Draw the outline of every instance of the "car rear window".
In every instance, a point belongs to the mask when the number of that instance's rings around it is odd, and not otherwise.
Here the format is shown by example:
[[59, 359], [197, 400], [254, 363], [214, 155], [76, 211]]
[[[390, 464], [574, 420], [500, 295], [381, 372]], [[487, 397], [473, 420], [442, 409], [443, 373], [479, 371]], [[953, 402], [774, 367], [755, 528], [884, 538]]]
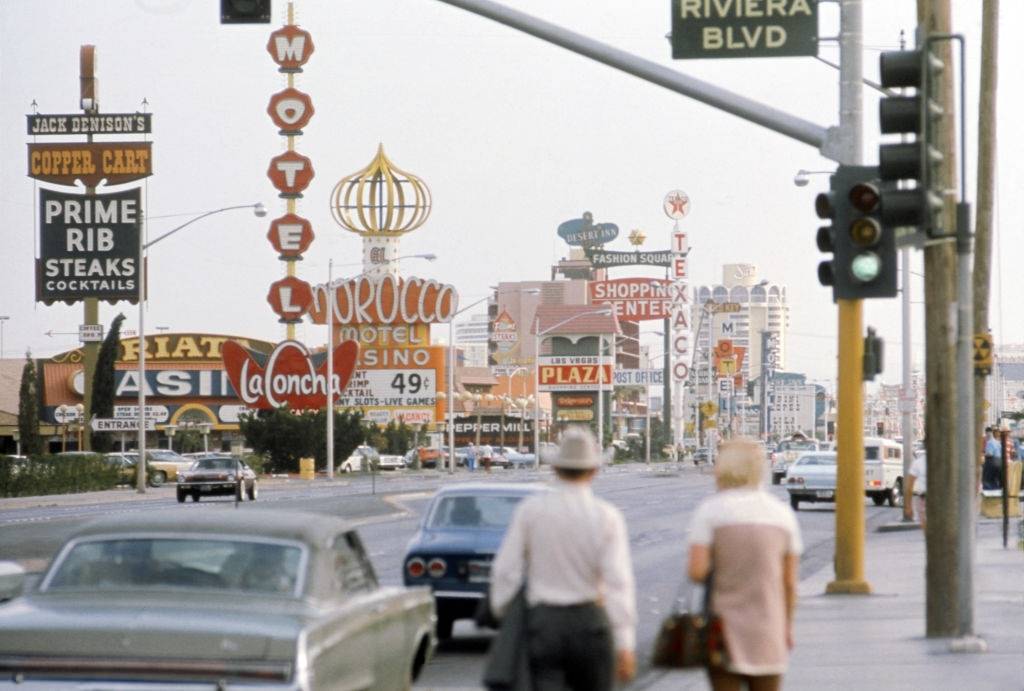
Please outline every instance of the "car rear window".
[[836, 465], [836, 456], [830, 454], [828, 455], [809, 455], [801, 457], [796, 463], [796, 465], [805, 466], [827, 466]]
[[208, 458], [196, 461], [192, 469], [197, 470], [235, 470], [238, 464], [234, 458]]
[[520, 495], [458, 495], [454, 496], [446, 496], [440, 499], [430, 517], [429, 528], [469, 528], [502, 529], [508, 526], [515, 508], [524, 497]]
[[299, 596], [304, 549], [298, 544], [226, 539], [154, 538], [110, 538], [77, 542], [64, 554], [44, 583], [43, 591], [75, 590], [116, 591], [135, 589], [208, 589]]

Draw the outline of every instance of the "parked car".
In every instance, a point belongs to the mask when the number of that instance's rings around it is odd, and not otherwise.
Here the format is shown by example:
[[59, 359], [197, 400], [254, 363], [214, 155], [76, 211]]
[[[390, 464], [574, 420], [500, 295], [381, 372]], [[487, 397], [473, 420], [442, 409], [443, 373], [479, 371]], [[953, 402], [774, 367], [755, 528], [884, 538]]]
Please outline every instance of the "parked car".
[[494, 459], [496, 464], [508, 468], [514, 468], [533, 467], [535, 458], [534, 454], [520, 452], [513, 448], [509, 447], [498, 447], [494, 447], [495, 454]]
[[340, 518], [319, 514], [215, 510], [199, 512], [166, 510], [105, 517], [76, 532], [59, 550], [39, 582], [25, 593], [25, 573], [16, 563], [1, 562], [0, 603], [0, 686], [41, 691], [120, 689], [263, 689], [268, 690], [407, 689], [433, 653], [433, 602], [428, 590], [380, 586], [358, 533]]
[[347, 473], [370, 470], [371, 463], [378, 467], [381, 459], [379, 452], [371, 446], [365, 445], [360, 445], [356, 449], [339, 467], [340, 472]]
[[771, 456], [772, 484], [779, 484], [786, 473], [787, 468], [801, 455], [806, 452], [820, 450], [818, 441], [814, 439], [808, 439], [802, 435], [780, 441]]
[[809, 452], [799, 457], [787, 468], [785, 475], [785, 485], [790, 497], [790, 505], [795, 510], [799, 510], [800, 502], [835, 502], [837, 465], [836, 467], [836, 452]]
[[178, 474], [176, 491], [178, 503], [185, 503], [186, 497], [191, 496], [194, 502], [198, 502], [202, 496], [233, 495], [240, 502], [244, 496], [254, 502], [258, 496], [258, 482], [255, 472], [241, 459], [228, 455], [209, 455], [196, 460], [189, 469]]
[[692, 460], [695, 465], [708, 464], [711, 460], [711, 454], [710, 449], [703, 447], [695, 450], [692, 455]]
[[[137, 460], [137, 454], [130, 455], [121, 451], [103, 454], [104, 461], [118, 468], [119, 472], [119, 485], [134, 485], [136, 481], [137, 470], [136, 466]], [[149, 486], [155, 487], [164, 483], [153, 464], [149, 463], [147, 467], [146, 481]]]
[[[147, 483], [155, 487], [161, 486], [169, 481], [173, 482], [177, 480], [178, 473], [188, 469], [194, 462], [169, 449], [146, 449], [147, 465]], [[137, 451], [123, 453], [130, 459], [137, 463], [138, 455]]]
[[437, 614], [437, 637], [442, 640], [451, 638], [454, 620], [473, 617], [478, 603], [487, 596], [491, 564], [518, 503], [531, 494], [544, 490], [543, 485], [466, 483], [442, 488], [433, 498], [425, 513], [417, 532], [408, 545], [403, 563], [403, 581], [408, 586], [429, 585], [435, 597]]
[[406, 467], [411, 467], [418, 461], [420, 469], [428, 469], [437, 468], [439, 459], [447, 459], [447, 453], [443, 454], [437, 448], [422, 446], [410, 450], [405, 457]]

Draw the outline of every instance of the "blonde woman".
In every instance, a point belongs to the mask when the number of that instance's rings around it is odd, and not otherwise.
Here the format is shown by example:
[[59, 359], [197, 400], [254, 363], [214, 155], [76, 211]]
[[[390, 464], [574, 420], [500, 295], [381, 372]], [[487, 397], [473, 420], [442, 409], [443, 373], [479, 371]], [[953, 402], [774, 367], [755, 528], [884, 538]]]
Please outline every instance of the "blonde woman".
[[795, 515], [787, 505], [763, 490], [761, 481], [765, 460], [760, 446], [752, 440], [736, 440], [722, 444], [715, 468], [717, 492], [699, 504], [691, 525], [687, 575], [694, 582], [705, 582], [711, 574], [710, 609], [721, 619], [726, 649], [724, 665], [710, 667], [708, 673], [714, 691], [737, 690], [746, 687], [753, 691], [771, 691], [779, 688], [788, 663], [788, 654], [793, 645], [792, 628], [799, 559], [802, 543]]

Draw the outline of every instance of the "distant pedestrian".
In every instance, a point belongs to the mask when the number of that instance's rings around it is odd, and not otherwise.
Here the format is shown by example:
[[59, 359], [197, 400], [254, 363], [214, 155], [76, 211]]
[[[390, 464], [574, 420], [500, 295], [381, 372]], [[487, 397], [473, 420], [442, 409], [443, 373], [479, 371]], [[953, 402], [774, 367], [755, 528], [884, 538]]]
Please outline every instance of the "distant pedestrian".
[[558, 454], [550, 460], [556, 475], [554, 491], [526, 498], [517, 508], [492, 568], [491, 606], [499, 617], [525, 582], [526, 587], [528, 646], [532, 688], [538, 691], [607, 691], [613, 687], [615, 677], [628, 682], [635, 673], [636, 602], [625, 521], [617, 508], [594, 496], [590, 485], [601, 463], [601, 453], [591, 432], [575, 428], [565, 431]]
[[478, 455], [485, 470], [485, 471], [489, 473], [491, 469], [491, 465], [494, 453], [493, 448], [489, 445], [484, 445], [479, 447]]
[[802, 544], [796, 517], [790, 507], [760, 488], [764, 465], [759, 445], [755, 441], [743, 439], [723, 442], [714, 469], [718, 491], [700, 504], [691, 522], [687, 576], [696, 583], [711, 580], [710, 609], [721, 621], [726, 651], [724, 664], [710, 667], [708, 672], [712, 686], [716, 691], [746, 687], [754, 691], [771, 691], [780, 687], [793, 643], [792, 631], [799, 560]]
[[916, 454], [909, 470], [906, 492], [912, 499], [912, 516], [915, 512], [923, 532], [926, 527], [927, 460], [925, 451]]
[[471, 444], [466, 447], [465, 463], [469, 471], [474, 471], [476, 466], [476, 447]]
[[982, 470], [982, 490], [996, 490], [1002, 488], [1002, 450], [1000, 442], [994, 438], [994, 428], [988, 427], [985, 431], [986, 435], [984, 446], [984, 460]]

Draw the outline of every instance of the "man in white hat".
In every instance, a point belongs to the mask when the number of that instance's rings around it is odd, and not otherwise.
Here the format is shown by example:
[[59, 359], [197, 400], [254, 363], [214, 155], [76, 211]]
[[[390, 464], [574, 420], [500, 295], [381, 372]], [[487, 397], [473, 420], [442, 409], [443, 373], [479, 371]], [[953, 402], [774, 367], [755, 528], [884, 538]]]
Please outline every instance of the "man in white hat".
[[525, 581], [526, 585], [528, 645], [533, 688], [539, 691], [562, 689], [601, 691], [613, 688], [615, 678], [628, 682], [635, 674], [636, 603], [634, 583], [625, 522], [619, 509], [592, 494], [591, 483], [601, 464], [601, 453], [594, 437], [581, 427], [565, 431], [558, 454], [551, 462], [557, 477], [554, 490], [526, 498], [518, 507], [492, 566], [491, 609], [500, 617]]

